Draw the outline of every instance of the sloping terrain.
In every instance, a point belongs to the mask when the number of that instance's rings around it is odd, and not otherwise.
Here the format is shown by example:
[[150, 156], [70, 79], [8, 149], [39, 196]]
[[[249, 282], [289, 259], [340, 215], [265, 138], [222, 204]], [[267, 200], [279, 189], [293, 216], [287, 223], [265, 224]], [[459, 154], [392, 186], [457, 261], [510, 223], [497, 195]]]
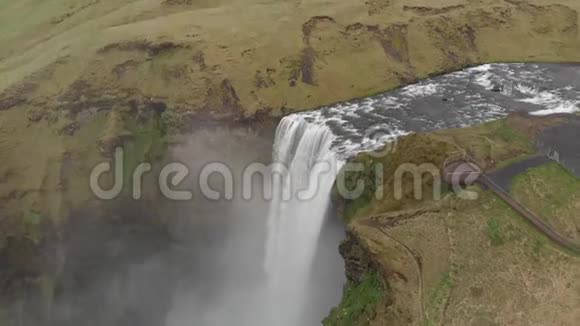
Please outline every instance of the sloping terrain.
[[[34, 206], [34, 210], [58, 212], [62, 185], [61, 175], [71, 160], [88, 168], [75, 174], [83, 175], [116, 145], [139, 134], [148, 137], [178, 130], [187, 131], [211, 121], [244, 122], [261, 121], [280, 114], [376, 93], [431, 75], [482, 62], [503, 61], [578, 61], [580, 50], [578, 30], [578, 2], [571, 0], [538, 1], [462, 0], [421, 1], [379, 0], [360, 2], [343, 0], [327, 1], [289, 1], [91, 0], [83, 1], [61, 0], [47, 2], [36, 0], [14, 1], [2, 0], [0, 5], [0, 155], [4, 160], [0, 170], [0, 199], [6, 207]], [[78, 182], [72, 193], [85, 192], [86, 184]], [[160, 122], [140, 124], [134, 121], [149, 121], [153, 119]], [[162, 124], [163, 131], [151, 130]]]
[[578, 199], [580, 183], [559, 165], [555, 163], [550, 164], [536, 167], [518, 176], [512, 183], [513, 191], [516, 198], [527, 206], [541, 214], [547, 223], [570, 239], [580, 243], [580, 218], [578, 211], [580, 204]]
[[[423, 197], [414, 199], [414, 177], [409, 173], [402, 178], [402, 200], [393, 197], [393, 178], [384, 178], [384, 196], [380, 199], [365, 197], [346, 203], [345, 216], [349, 222], [348, 238], [341, 246], [349, 281], [346, 293], [355, 293], [358, 297], [343, 301], [326, 320], [326, 325], [574, 325], [580, 316], [579, 257], [557, 245], [535, 229], [491, 191], [474, 186], [462, 194], [444, 190], [440, 200], [433, 200], [430, 193], [435, 186], [434, 177], [419, 176], [423, 186]], [[565, 117], [532, 118], [516, 114], [505, 119], [469, 128], [444, 130], [429, 134], [406, 136], [397, 143], [397, 151], [378, 159], [361, 155], [356, 160], [370, 161], [365, 170], [371, 171], [374, 164], [385, 161], [385, 175], [393, 175], [389, 170], [403, 162], [441, 164], [444, 158], [460, 149], [465, 150], [487, 169], [503, 166], [530, 156], [534, 137], [542, 130], [564, 122]], [[554, 162], [524, 172], [513, 179], [511, 194], [525, 205], [545, 218], [545, 222], [572, 240], [576, 239], [577, 188], [580, 181]], [[369, 299], [364, 280], [377, 273], [382, 276], [382, 295]], [[352, 303], [363, 302], [365, 306], [361, 308]], [[364, 178], [366, 172], [356, 178]]]
[[110, 157], [115, 146], [125, 143], [131, 163], [159, 158], [174, 133], [191, 131], [213, 124], [249, 124], [253, 128], [282, 114], [388, 90], [424, 77], [484, 62], [509, 61], [544, 61], [549, 62], [580, 61], [580, 38], [578, 34], [578, 12], [580, 5], [576, 0], [375, 0], [362, 1], [282, 0], [53, 0], [0, 1], [0, 225], [0, 253], [10, 238], [25, 237], [30, 244], [38, 241], [38, 225], [49, 218], [59, 223], [69, 210], [86, 205], [94, 198], [88, 187], [90, 170], [97, 164]]
[[[357, 220], [351, 227], [355, 236], [372, 258], [373, 269], [384, 275], [388, 286], [383, 299], [374, 302], [366, 321], [359, 319], [357, 325], [574, 325], [580, 316], [577, 307], [580, 302], [580, 287], [578, 283], [580, 260], [561, 251], [522, 221], [520, 217], [490, 193], [480, 192], [478, 201], [468, 202], [449, 197], [439, 206], [405, 214], [388, 214], [368, 220]], [[401, 220], [391, 226], [392, 216], [398, 216]], [[328, 325], [349, 325], [337, 321]]]
[[3, 0], [0, 23], [0, 70], [2, 74], [0, 108], [41, 106], [50, 111], [81, 111], [94, 106], [103, 109], [126, 105], [128, 100], [144, 101], [154, 99], [163, 101], [178, 115], [197, 113], [217, 118], [240, 119], [261, 112], [278, 115], [281, 111], [300, 110], [383, 91], [428, 75], [456, 69], [476, 63], [502, 61], [578, 61], [580, 42], [578, 34], [578, 2], [570, 0], [542, 1], [491, 0], [475, 1], [450, 0], [428, 1], [378, 0], [362, 2], [341, 0], [331, 1], [223, 1], [151, 0], [122, 1], [100, 0], [79, 1], [61, 0], [49, 3], [29, 0], [12, 3]]

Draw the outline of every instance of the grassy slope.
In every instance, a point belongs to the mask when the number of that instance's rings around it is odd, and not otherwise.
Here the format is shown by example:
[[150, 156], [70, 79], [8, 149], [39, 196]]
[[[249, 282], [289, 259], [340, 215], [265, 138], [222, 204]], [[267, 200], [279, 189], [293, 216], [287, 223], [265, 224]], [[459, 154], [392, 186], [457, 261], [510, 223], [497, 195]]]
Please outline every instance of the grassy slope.
[[[160, 119], [169, 129], [208, 118], [232, 120], [277, 115], [383, 91], [434, 74], [481, 62], [502, 61], [577, 61], [580, 50], [577, 21], [578, 2], [571, 0], [536, 1], [464, 0], [377, 0], [362, 2], [343, 0], [328, 1], [226, 0], [217, 1], [103, 0], [4, 1], [0, 5], [0, 157], [7, 158], [0, 167], [0, 200], [8, 210], [31, 205], [36, 210], [56, 215], [65, 200], [80, 203], [86, 197], [64, 198], [61, 186], [67, 159], [73, 157], [82, 166], [92, 166], [101, 160], [103, 144], [116, 144], [128, 131], [118, 127], [118, 115], [131, 119], [135, 114], [148, 116], [161, 102], [165, 110]], [[78, 180], [71, 180], [70, 194], [86, 194], [86, 185]]]
[[539, 167], [533, 168], [518, 176], [513, 182], [511, 191], [515, 198], [534, 211], [541, 215], [547, 223], [563, 234], [570, 238], [580, 242], [580, 217], [578, 213], [580, 206], [580, 181], [556, 163], [551, 163]]
[[375, 306], [384, 299], [384, 290], [379, 276], [374, 273], [369, 273], [357, 284], [349, 282], [345, 285], [343, 297], [341, 304], [332, 310], [329, 316], [321, 323], [326, 326], [331, 325], [349, 326], [360, 325], [364, 322], [373, 319], [376, 313]]
[[[390, 290], [384, 294], [389, 300], [377, 300], [372, 311], [378, 312], [370, 320], [360, 321], [359, 325], [414, 324], [441, 325], [529, 325], [552, 324], [573, 325], [580, 313], [574, 308], [580, 301], [580, 287], [578, 283], [580, 260], [559, 251], [491, 193], [473, 187], [479, 197], [475, 200], [464, 200], [451, 193], [446, 193], [441, 201], [424, 200], [417, 201], [408, 196], [398, 202], [388, 195], [380, 200], [372, 199], [362, 203], [347, 203], [346, 211], [351, 213], [349, 227], [376, 262], [374, 268], [385, 280]], [[380, 159], [386, 163], [392, 164], [404, 162], [440, 162], [441, 153], [458, 146], [470, 151], [478, 161], [490, 168], [525, 157], [531, 152], [531, 144], [522, 129], [513, 128], [515, 120], [521, 128], [521, 116], [506, 119], [471, 128], [441, 131], [433, 134], [408, 137], [397, 144], [397, 150]], [[516, 198], [521, 191], [524, 203], [546, 209], [555, 205], [572, 214], [576, 202], [573, 190], [579, 182], [555, 166], [549, 165], [522, 175], [515, 183]], [[541, 182], [549, 184], [557, 198], [551, 202], [552, 195], [535, 186], [527, 192], [530, 184], [537, 185]], [[401, 243], [405, 245], [422, 258], [420, 267]], [[357, 302], [351, 298], [342, 302], [340, 309], [348, 311], [349, 302]], [[393, 217], [403, 220], [395, 226], [386, 226]], [[404, 189], [411, 189], [411, 181], [403, 181]], [[335, 318], [329, 325], [341, 325], [340, 320]], [[349, 205], [354, 205], [358, 210], [349, 211]], [[564, 185], [561, 190], [556, 190], [558, 184]], [[425, 185], [429, 186], [429, 179], [425, 178]]]
[[[301, 1], [208, 1], [191, 5], [164, 5], [163, 1], [141, 0], [87, 0], [83, 1], [59, 0], [49, 2], [29, 0], [5, 5], [0, 22], [0, 42], [4, 45], [0, 51], [0, 91], [27, 78], [30, 83], [41, 84], [38, 90], [17, 93], [33, 103], [41, 97], [53, 106], [55, 97], [69, 89], [75, 80], [88, 82], [91, 90], [120, 99], [150, 97], [161, 98], [169, 102], [172, 109], [181, 113], [206, 111], [217, 117], [237, 117], [254, 113], [262, 109], [276, 113], [283, 109], [304, 109], [383, 91], [418, 78], [480, 62], [507, 61], [577, 61], [580, 48], [576, 11], [580, 5], [574, 0], [535, 1], [465, 0], [412, 1], [380, 0], [361, 2], [338, 0], [330, 2], [315, 0]], [[224, 100], [234, 89], [239, 104]], [[157, 52], [151, 48], [165, 42], [173, 45]]]
[[[513, 160], [520, 159], [534, 153], [530, 142], [523, 133], [508, 124], [517, 117], [508, 118], [469, 128], [444, 130], [428, 134], [415, 134], [399, 139], [395, 146], [389, 145], [396, 150], [384, 156], [378, 157], [376, 155], [360, 154], [356, 160], [365, 164], [366, 169], [362, 172], [357, 172], [348, 177], [347, 188], [352, 189], [359, 178], [371, 185], [374, 180], [375, 165], [380, 164], [385, 177], [383, 182], [384, 196], [380, 201], [373, 197], [375, 187], [368, 187], [370, 193], [347, 204], [345, 208], [345, 217], [347, 221], [356, 216], [370, 215], [383, 212], [406, 209], [421, 202], [414, 199], [414, 193], [409, 185], [412, 181], [411, 174], [405, 174], [403, 180], [403, 200], [394, 200], [394, 184], [393, 177], [397, 168], [406, 163], [418, 165], [425, 163], [431, 163], [438, 170], [448, 156], [465, 151], [478, 161], [483, 168], [492, 168]], [[430, 179], [425, 178], [424, 183], [425, 189], [423, 193], [428, 196], [432, 183]]]

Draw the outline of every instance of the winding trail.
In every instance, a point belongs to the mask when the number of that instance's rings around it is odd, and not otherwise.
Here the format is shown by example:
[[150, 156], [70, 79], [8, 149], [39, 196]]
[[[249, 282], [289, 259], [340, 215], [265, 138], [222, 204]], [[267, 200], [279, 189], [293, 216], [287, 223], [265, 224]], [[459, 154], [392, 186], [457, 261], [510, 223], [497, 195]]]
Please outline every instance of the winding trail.
[[371, 217], [362, 223], [375, 228], [380, 232], [388, 238], [400, 245], [414, 261], [416, 265], [418, 282], [419, 309], [421, 316], [422, 324], [426, 324], [427, 320], [426, 310], [424, 304], [424, 280], [422, 258], [418, 253], [403, 242], [388, 233], [386, 230], [388, 227], [380, 223]]

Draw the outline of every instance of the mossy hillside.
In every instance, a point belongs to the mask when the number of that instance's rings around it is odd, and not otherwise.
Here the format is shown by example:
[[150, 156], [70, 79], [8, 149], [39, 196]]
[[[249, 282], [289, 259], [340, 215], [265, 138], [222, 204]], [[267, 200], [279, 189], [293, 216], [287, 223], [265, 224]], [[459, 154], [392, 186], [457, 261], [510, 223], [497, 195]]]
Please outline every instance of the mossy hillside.
[[164, 157], [168, 145], [169, 139], [164, 121], [155, 113], [135, 119], [131, 112], [115, 111], [110, 112], [109, 125], [110, 127], [106, 129], [99, 140], [101, 150], [108, 156], [114, 153], [116, 147], [121, 147], [123, 150], [124, 187], [125, 191], [130, 191], [130, 186], [132, 183], [133, 172], [138, 165], [142, 163], [147, 163], [152, 164]]
[[[339, 178], [344, 178], [346, 189], [354, 189], [358, 181], [362, 181], [366, 186], [362, 196], [351, 200], [345, 199], [345, 210], [344, 219], [348, 222], [354, 217], [376, 214], [384, 212], [401, 210], [415, 206], [421, 202], [431, 199], [433, 195], [434, 175], [437, 177], [444, 161], [451, 156], [466, 153], [476, 160], [485, 169], [493, 169], [509, 162], [527, 157], [533, 153], [533, 141], [509, 122], [515, 118], [511, 117], [467, 128], [443, 130], [425, 134], [421, 133], [404, 136], [397, 140], [396, 145], [390, 144], [386, 147], [393, 150], [385, 150], [385, 155], [377, 155], [381, 150], [374, 153], [362, 153], [353, 159], [352, 163], [362, 163], [362, 171], [343, 171]], [[401, 180], [401, 198], [395, 198], [395, 177], [397, 169], [405, 165], [418, 167], [427, 164], [431, 167], [432, 173], [423, 173], [421, 180], [423, 198], [415, 199], [414, 175], [409, 172], [403, 174]], [[377, 200], [375, 195], [376, 191], [381, 186], [383, 190], [383, 196]], [[383, 176], [381, 185], [377, 185], [377, 171], [381, 171]], [[335, 198], [341, 199], [336, 184], [333, 193]], [[440, 191], [445, 192], [447, 188], [443, 187]]]
[[345, 326], [366, 325], [368, 321], [374, 319], [375, 309], [376, 305], [380, 303], [385, 297], [385, 289], [381, 278], [374, 272], [367, 272], [359, 283], [348, 281], [344, 288], [344, 292], [342, 302], [336, 307], [332, 309], [329, 316], [324, 319], [322, 323], [325, 326]]
[[2, 269], [0, 272], [0, 284], [2, 284], [2, 291], [8, 296], [21, 290], [36, 286], [36, 280], [39, 280], [44, 274], [44, 269], [49, 261], [40, 248], [51, 239], [53, 227], [51, 220], [47, 218], [43, 218], [39, 213], [28, 211], [21, 216], [4, 216], [0, 223], [0, 257], [3, 263]]
[[[154, 166], [165, 158], [167, 149], [171, 138], [168, 133], [168, 129], [162, 115], [154, 112], [137, 112], [120, 109], [114, 109], [104, 114], [101, 119], [102, 123], [101, 127], [94, 130], [99, 134], [83, 135], [89, 137], [95, 137], [94, 146], [98, 152], [92, 154], [91, 161], [100, 163], [107, 161], [114, 164], [116, 148], [122, 148], [123, 172], [123, 191], [121, 196], [131, 196], [133, 177], [133, 173], [136, 167], [142, 163], [148, 163]], [[107, 189], [112, 186], [114, 173], [107, 173], [101, 177], [100, 184], [103, 189]], [[74, 180], [86, 185], [87, 180]], [[145, 183], [150, 181], [145, 174]], [[83, 138], [87, 141], [90, 139]]]
[[[352, 161], [356, 163], [362, 163], [363, 170], [355, 172], [342, 171], [338, 178], [344, 178], [346, 189], [354, 189], [359, 181], [365, 186], [362, 196], [351, 200], [346, 200], [345, 213], [344, 217], [347, 221], [357, 214], [371, 214], [378, 211], [400, 210], [407, 205], [412, 205], [418, 201], [414, 199], [413, 186], [414, 179], [411, 172], [402, 175], [402, 198], [395, 199], [395, 178], [396, 170], [404, 164], [415, 166], [428, 163], [433, 165], [437, 174], [444, 160], [454, 149], [451, 144], [426, 134], [415, 134], [406, 136], [398, 140], [396, 151], [383, 157], [377, 157], [373, 154], [361, 153]], [[433, 178], [428, 176], [422, 182], [425, 193], [429, 197], [429, 187], [433, 185]], [[382, 186], [383, 196], [377, 200], [375, 193]], [[382, 178], [377, 178], [378, 173], [382, 173]], [[335, 187], [334, 193], [341, 196]]]
[[433, 133], [452, 143], [461, 151], [464, 151], [477, 161], [480, 166], [485, 169], [492, 169], [501, 167], [515, 160], [519, 160], [531, 155], [535, 152], [534, 145], [534, 134], [527, 135], [525, 130], [521, 123], [522, 120], [529, 121], [532, 128], [536, 124], [542, 124], [542, 120], [534, 120], [533, 117], [521, 117], [516, 113], [506, 118], [466, 128], [452, 129], [438, 131]]
[[[97, 201], [89, 186], [89, 177], [92, 169], [96, 164], [110, 160], [113, 153], [104, 149], [113, 149], [102, 144], [115, 144], [125, 149], [124, 193], [117, 200], [122, 200], [130, 195], [132, 170], [141, 162], [155, 163], [165, 155], [168, 138], [162, 116], [158, 114], [141, 113], [139, 119], [134, 119], [134, 113], [113, 110], [106, 112], [98, 112], [84, 127], [74, 133], [74, 138], [64, 134], [56, 135], [55, 127], [62, 125], [57, 121], [44, 121], [36, 126], [22, 125], [22, 129], [13, 129], [16, 135], [27, 137], [37, 137], [37, 145], [32, 153], [25, 148], [1, 147], [16, 156], [11, 163], [3, 165], [4, 179], [0, 186], [0, 200], [3, 204], [0, 210], [0, 254], [5, 253], [11, 255], [20, 248], [34, 250], [48, 238], [56, 236], [53, 232], [65, 221], [69, 212], [82, 206], [95, 204]], [[112, 181], [112, 173], [101, 177], [101, 186], [106, 189]], [[31, 155], [42, 158], [46, 152], [50, 164], [42, 166], [42, 160], [31, 159]], [[39, 173], [28, 173], [29, 169]], [[32, 135], [26, 134], [32, 130]]]
[[[358, 217], [350, 223], [349, 227], [366, 246], [358, 261], [368, 264], [362, 257], [371, 257], [370, 263], [382, 271], [381, 279], [388, 286], [384, 293], [384, 300], [375, 304], [374, 309], [376, 313], [372, 318], [359, 320], [360, 325], [420, 324], [437, 325], [450, 323], [463, 325], [474, 321], [494, 321], [501, 324], [513, 318], [512, 310], [502, 308], [516, 303], [525, 312], [517, 323], [548, 324], [561, 320], [565, 324], [573, 324], [575, 314], [570, 311], [578, 297], [574, 281], [578, 276], [580, 260], [554, 245], [492, 192], [478, 187], [471, 187], [478, 195], [476, 200], [465, 200], [452, 193], [448, 194], [438, 203], [413, 215], [404, 212], [374, 215], [368, 218]], [[537, 311], [535, 297], [539, 294], [552, 298], [544, 303], [561, 313], [549, 316]], [[388, 223], [393, 216], [401, 217], [401, 223]], [[407, 246], [412, 254], [404, 251], [401, 244]], [[412, 258], [420, 256], [420, 265]]]
[[[385, 294], [390, 306], [383, 311], [380, 305], [374, 305], [378, 315], [367, 323], [371, 325], [383, 325], [385, 320], [397, 320], [407, 323], [409, 318], [435, 325], [450, 318], [456, 318], [462, 324], [473, 318], [480, 320], [493, 320], [496, 310], [491, 316], [485, 311], [479, 311], [481, 297], [494, 293], [489, 298], [490, 302], [525, 299], [525, 295], [515, 298], [510, 294], [495, 296], [504, 290], [505, 285], [499, 285], [491, 275], [504, 270], [506, 265], [531, 271], [522, 287], [537, 281], [536, 271], [542, 270], [546, 277], [553, 277], [546, 270], [553, 268], [569, 271], [572, 266], [578, 266], [573, 257], [551, 245], [547, 239], [490, 191], [475, 187], [467, 189], [477, 194], [476, 200], [463, 200], [453, 193], [444, 193], [441, 201], [434, 201], [428, 196], [433, 178], [425, 174], [421, 181], [426, 195], [421, 201], [412, 197], [413, 180], [404, 180], [403, 186], [411, 189], [398, 201], [389, 195], [377, 200], [372, 192], [378, 187], [372, 184], [370, 192], [355, 200], [345, 200], [345, 221], [370, 248], [360, 255], [372, 255], [372, 263], [386, 271], [380, 276], [390, 289]], [[361, 153], [353, 161], [363, 163], [364, 170], [346, 175], [346, 183], [351, 186], [361, 180], [368, 182], [375, 180], [377, 165], [390, 174], [394, 168], [384, 168], [388, 164], [400, 164], [404, 162], [440, 164], [449, 155], [466, 152], [484, 168], [491, 170], [505, 166], [534, 154], [534, 137], [543, 129], [554, 126], [562, 117], [539, 118], [514, 114], [503, 119], [467, 128], [443, 130], [425, 134], [416, 134], [403, 137], [394, 145], [389, 143], [387, 155], [379, 156]], [[567, 220], [568, 226], [573, 225], [572, 212], [577, 212], [576, 179], [555, 163], [531, 169], [516, 178], [512, 186], [512, 194], [526, 205], [549, 215], [548, 222], [553, 223], [556, 213]], [[416, 263], [406, 255], [400, 256], [401, 243], [406, 244], [416, 254], [421, 256], [422, 282], [400, 286], [401, 277], [392, 277], [393, 270], [400, 272], [406, 270], [405, 280], [413, 279], [416, 274]], [[453, 298], [464, 295], [472, 312], [466, 316], [461, 307], [454, 306]], [[487, 256], [478, 267], [473, 267], [473, 256]], [[498, 281], [502, 284], [518, 282], [507, 274]], [[423, 302], [424, 314], [410, 307], [414, 307]], [[566, 272], [567, 282], [574, 278], [574, 272]], [[393, 216], [406, 222], [392, 224]], [[542, 321], [542, 313], [529, 318]], [[422, 287], [422, 298], [417, 296], [417, 289]], [[568, 321], [570, 316], [561, 315]]]
[[559, 232], [572, 239], [580, 243], [580, 234], [579, 230], [580, 222], [580, 218], [578, 215], [578, 209], [580, 206], [580, 180], [570, 173], [557, 163], [552, 162], [536, 167], [532, 168], [514, 178], [512, 182], [510, 191], [514, 197], [524, 205], [542, 217], [546, 223], [547, 223]]

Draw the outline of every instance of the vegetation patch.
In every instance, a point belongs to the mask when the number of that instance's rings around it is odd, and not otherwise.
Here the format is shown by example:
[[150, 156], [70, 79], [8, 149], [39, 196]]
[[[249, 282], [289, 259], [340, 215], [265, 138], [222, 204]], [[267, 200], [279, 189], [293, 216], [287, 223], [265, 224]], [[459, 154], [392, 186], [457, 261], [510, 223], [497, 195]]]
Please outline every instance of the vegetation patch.
[[516, 160], [524, 158], [534, 153], [533, 138], [528, 136], [518, 127], [522, 119], [519, 115], [515, 114], [506, 118], [467, 128], [443, 130], [434, 133], [452, 142], [458, 147], [465, 151], [472, 157], [485, 169], [497, 168]]
[[[580, 196], [580, 181], [556, 162], [552, 162], [547, 164], [530, 169], [524, 173], [519, 175], [514, 178], [512, 185], [514, 196], [526, 203], [538, 209], [540, 213], [548, 215], [569, 205], [569, 200]], [[532, 200], [532, 197], [541, 192], [543, 201]]]
[[[345, 199], [345, 219], [348, 223], [352, 218], [374, 213], [399, 210], [433, 196], [436, 178], [438, 178], [440, 167], [448, 155], [455, 150], [452, 144], [439, 138], [426, 134], [414, 134], [398, 139], [397, 150], [381, 156], [376, 153], [361, 153], [350, 163], [358, 164], [357, 169], [363, 168], [361, 171], [352, 172], [343, 170], [338, 178], [343, 180], [347, 189], [352, 190], [359, 184], [364, 185], [364, 191], [360, 196], [354, 199]], [[420, 190], [415, 187], [416, 178], [420, 179]], [[340, 192], [335, 185], [334, 194], [339, 196]], [[415, 171], [415, 167], [420, 169]]]
[[42, 240], [42, 229], [41, 231], [43, 221], [43, 217], [39, 214], [35, 212], [31, 211], [27, 211], [22, 218], [22, 223], [25, 231], [25, 235], [27, 239], [31, 241], [35, 244], [39, 244]]
[[543, 218], [543, 220], [559, 232], [574, 240], [580, 241], [580, 217], [577, 210], [580, 206], [580, 181], [561, 166], [555, 162], [551, 162], [540, 166], [532, 168], [514, 178], [510, 188], [514, 198]]
[[500, 223], [496, 217], [492, 215], [488, 220], [486, 224], [487, 228], [486, 229], [486, 233], [492, 245], [496, 246], [500, 245], [504, 243], [504, 238], [502, 234], [501, 233], [501, 228]]
[[[427, 294], [427, 300], [430, 307], [436, 311], [441, 310], [444, 306], [450, 294], [450, 292], [453, 287], [453, 281], [449, 272], [444, 273], [439, 281], [434, 288], [430, 289]], [[434, 324], [433, 320], [436, 318], [428, 319], [426, 323], [428, 325]]]
[[[359, 165], [356, 171], [343, 170], [337, 179], [344, 180], [344, 185], [347, 190], [354, 190], [360, 182], [365, 186], [361, 195], [353, 199], [343, 198], [345, 205], [344, 220], [349, 223], [354, 217], [399, 210], [411, 207], [422, 201], [433, 199], [436, 190], [442, 195], [448, 189], [442, 184], [438, 189], [439, 183], [435, 183], [436, 178], [440, 178], [440, 170], [445, 160], [455, 154], [467, 153], [485, 169], [495, 168], [532, 155], [534, 151], [531, 140], [517, 128], [513, 127], [512, 120], [516, 118], [511, 116], [507, 118], [467, 128], [442, 130], [427, 134], [413, 134], [399, 138], [395, 147], [391, 144], [385, 145], [396, 150], [384, 151], [386, 155], [378, 155], [381, 151], [360, 154], [350, 162]], [[336, 184], [333, 193], [335, 198], [341, 198]], [[420, 190], [415, 185], [416, 179], [420, 179]], [[375, 196], [378, 190], [382, 191], [382, 196]]]
[[333, 309], [328, 317], [323, 320], [323, 326], [349, 326], [360, 325], [374, 317], [376, 305], [383, 300], [385, 293], [382, 282], [379, 275], [375, 272], [369, 272], [363, 278], [360, 283], [356, 284], [349, 281], [345, 286], [343, 295], [343, 299], [339, 306]]
[[[348, 203], [342, 218], [349, 222], [355, 214], [366, 207], [373, 199], [375, 195], [377, 186], [377, 171], [382, 168], [379, 161], [366, 154], [362, 154], [356, 158], [355, 163], [360, 163], [361, 169], [356, 171], [350, 170], [342, 170], [340, 176], [344, 181], [344, 187], [348, 190], [354, 190], [360, 184], [364, 185], [362, 193], [354, 199], [347, 199]], [[337, 187], [333, 187], [333, 197], [340, 198], [341, 194]]]
[[543, 252], [546, 245], [546, 240], [544, 237], [538, 236], [534, 241], [532, 249], [532, 256], [535, 260], [539, 260], [542, 253]]

